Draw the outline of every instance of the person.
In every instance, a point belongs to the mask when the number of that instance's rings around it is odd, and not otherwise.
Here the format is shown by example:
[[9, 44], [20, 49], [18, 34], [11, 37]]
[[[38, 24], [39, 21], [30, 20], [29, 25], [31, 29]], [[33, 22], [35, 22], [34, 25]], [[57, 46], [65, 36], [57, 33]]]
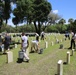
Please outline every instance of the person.
[[2, 45], [2, 39], [0, 34], [0, 45]]
[[29, 58], [27, 54], [26, 53], [27, 48], [29, 47], [29, 43], [28, 38], [23, 31], [21, 38], [22, 42], [21, 44], [21, 48], [24, 53], [24, 58], [25, 58], [27, 62], [29, 62]]
[[66, 31], [65, 34], [65, 40], [68, 38], [70, 41], [70, 35], [68, 31]]
[[42, 30], [41, 35], [41, 40], [44, 40], [44, 36], [45, 34]]
[[2, 47], [1, 49], [2, 43], [2, 39], [0, 34], [0, 52], [2, 52]]
[[4, 45], [4, 53], [2, 54], [6, 54], [6, 50], [9, 50], [10, 45], [11, 41], [11, 37], [8, 32], [7, 34], [6, 32], [3, 43]]
[[[31, 52], [30, 53], [34, 52], [38, 52], [39, 48], [39, 37], [36, 37], [36, 40], [33, 40], [31, 43]], [[34, 49], [34, 50], [33, 51], [33, 49]]]
[[75, 49], [75, 41], [76, 37], [75, 32], [73, 32], [71, 31], [72, 36], [70, 44], [70, 47], [67, 49], [73, 49], [71, 48]]

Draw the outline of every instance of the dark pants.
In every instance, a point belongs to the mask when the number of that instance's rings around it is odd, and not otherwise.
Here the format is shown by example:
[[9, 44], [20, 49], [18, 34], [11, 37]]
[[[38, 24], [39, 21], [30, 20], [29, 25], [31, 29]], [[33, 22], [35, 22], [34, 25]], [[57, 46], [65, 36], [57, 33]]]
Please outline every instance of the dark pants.
[[65, 35], [65, 41], [67, 37], [70, 41], [70, 36], [69, 35]]
[[4, 52], [5, 54], [6, 50], [8, 50], [10, 45], [11, 44], [4, 44]]
[[44, 35], [42, 35], [41, 38], [41, 40], [44, 40]]
[[75, 50], [75, 43], [74, 39], [71, 39], [71, 44], [70, 48], [74, 48]]

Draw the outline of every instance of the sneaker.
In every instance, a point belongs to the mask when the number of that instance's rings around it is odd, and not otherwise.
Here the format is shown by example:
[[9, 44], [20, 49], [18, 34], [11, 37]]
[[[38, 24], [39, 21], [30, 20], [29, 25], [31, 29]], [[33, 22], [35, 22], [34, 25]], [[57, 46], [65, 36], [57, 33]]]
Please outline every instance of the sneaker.
[[68, 49], [72, 49], [70, 46]]
[[29, 63], [29, 59], [28, 59], [25, 61]]
[[8, 53], [3, 53], [4, 55]]

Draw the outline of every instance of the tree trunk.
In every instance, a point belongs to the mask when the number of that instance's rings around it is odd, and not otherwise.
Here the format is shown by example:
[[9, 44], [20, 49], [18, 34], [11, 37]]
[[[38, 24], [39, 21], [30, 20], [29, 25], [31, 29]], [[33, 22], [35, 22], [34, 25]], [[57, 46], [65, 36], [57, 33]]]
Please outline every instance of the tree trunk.
[[16, 26], [16, 33], [17, 31], [17, 24]]
[[6, 18], [6, 25], [8, 21]]
[[0, 27], [0, 34], [1, 32], [1, 25]]
[[40, 22], [38, 22], [38, 26], [34, 20], [34, 25], [36, 30], [36, 34], [37, 32], [40, 36], [41, 30], [41, 26]]
[[41, 25], [39, 21], [38, 23], [38, 32], [39, 36], [41, 32]]

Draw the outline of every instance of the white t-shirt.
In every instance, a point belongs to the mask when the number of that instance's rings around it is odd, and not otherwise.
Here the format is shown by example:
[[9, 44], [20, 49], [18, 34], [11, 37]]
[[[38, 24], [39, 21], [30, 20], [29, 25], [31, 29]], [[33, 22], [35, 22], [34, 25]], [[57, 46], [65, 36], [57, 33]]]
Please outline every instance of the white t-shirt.
[[27, 43], [28, 39], [27, 36], [23, 35], [25, 36], [22, 36], [21, 38], [23, 41], [22, 45], [24, 46], [22, 47], [27, 47]]

